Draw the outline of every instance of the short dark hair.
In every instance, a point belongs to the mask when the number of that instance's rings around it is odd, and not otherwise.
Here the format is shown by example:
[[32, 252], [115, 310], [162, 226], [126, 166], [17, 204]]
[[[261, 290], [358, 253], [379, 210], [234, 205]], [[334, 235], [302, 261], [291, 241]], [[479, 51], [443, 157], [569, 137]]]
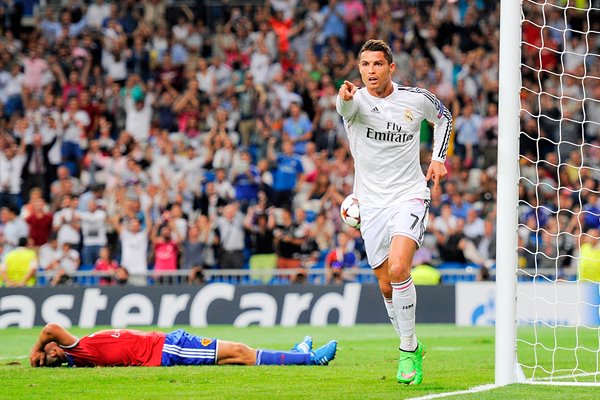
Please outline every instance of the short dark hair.
[[380, 51], [384, 53], [384, 57], [389, 64], [393, 64], [393, 57], [391, 49], [387, 43], [383, 40], [379, 39], [371, 39], [364, 43], [358, 55], [359, 57], [365, 51]]
[[49, 354], [45, 353], [44, 367], [51, 367], [49, 368], [59, 367], [63, 364], [62, 360], [61, 360], [57, 357], [50, 356]]
[[15, 215], [17, 215], [19, 212], [19, 210], [17, 206], [11, 203], [9, 204], [8, 204], [1, 208], [8, 210], [7, 211]]

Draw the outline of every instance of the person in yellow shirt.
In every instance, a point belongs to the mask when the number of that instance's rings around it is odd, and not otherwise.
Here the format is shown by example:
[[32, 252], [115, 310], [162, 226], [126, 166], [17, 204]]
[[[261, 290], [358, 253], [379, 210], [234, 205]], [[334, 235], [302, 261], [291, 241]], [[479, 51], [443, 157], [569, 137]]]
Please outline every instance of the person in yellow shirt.
[[36, 281], [36, 273], [38, 265], [37, 255], [34, 250], [27, 248], [27, 239], [24, 238], [19, 239], [18, 247], [8, 252], [5, 257], [2, 267], [2, 275], [5, 286], [10, 287], [31, 287], [35, 285]]
[[420, 264], [413, 267], [411, 274], [415, 285], [419, 286], [428, 285], [426, 286], [439, 285], [441, 282], [441, 273], [434, 267], [430, 265], [426, 264]]
[[411, 274], [414, 284], [418, 286], [427, 285], [429, 286], [433, 285], [437, 285], [441, 283], [441, 274], [438, 269], [431, 265], [432, 255], [428, 249], [421, 247], [415, 254]]
[[586, 235], [582, 235], [582, 243], [580, 248], [579, 261], [579, 268], [578, 272], [579, 276], [579, 280], [586, 280], [596, 282], [600, 282], [600, 247], [598, 238], [600, 234], [600, 230], [596, 229], [590, 229]]

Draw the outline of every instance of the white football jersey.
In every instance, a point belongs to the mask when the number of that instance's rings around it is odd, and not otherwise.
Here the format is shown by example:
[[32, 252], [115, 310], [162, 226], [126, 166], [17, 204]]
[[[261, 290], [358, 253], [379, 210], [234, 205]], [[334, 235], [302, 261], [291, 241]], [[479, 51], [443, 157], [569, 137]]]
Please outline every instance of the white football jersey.
[[336, 106], [338, 112], [343, 118], [355, 166], [354, 192], [360, 203], [370, 207], [385, 207], [412, 199], [430, 199], [430, 193], [420, 163], [420, 127], [423, 119], [435, 124], [432, 160], [445, 161], [452, 128], [452, 116], [448, 109], [431, 93], [423, 89], [407, 87], [393, 83], [394, 90], [386, 99], [373, 96], [364, 88], [357, 90], [352, 100], [345, 102], [338, 96]]

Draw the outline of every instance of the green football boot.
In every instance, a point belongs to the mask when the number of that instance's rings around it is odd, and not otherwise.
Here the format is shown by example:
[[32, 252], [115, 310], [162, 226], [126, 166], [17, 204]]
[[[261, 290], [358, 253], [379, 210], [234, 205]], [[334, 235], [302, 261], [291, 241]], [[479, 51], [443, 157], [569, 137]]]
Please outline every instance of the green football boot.
[[416, 385], [421, 383], [423, 377], [422, 368], [422, 361], [425, 354], [425, 347], [419, 340], [417, 349], [413, 352], [404, 351], [400, 350], [400, 356], [397, 374], [396, 378], [398, 383], [410, 384], [414, 384]]

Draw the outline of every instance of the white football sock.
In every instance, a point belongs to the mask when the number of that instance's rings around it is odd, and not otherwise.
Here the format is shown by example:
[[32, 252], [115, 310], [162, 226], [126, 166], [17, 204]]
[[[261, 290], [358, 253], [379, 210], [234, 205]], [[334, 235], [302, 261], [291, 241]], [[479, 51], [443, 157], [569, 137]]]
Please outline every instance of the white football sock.
[[387, 298], [383, 297], [385, 306], [386, 307], [387, 313], [391, 323], [399, 338], [401, 338], [401, 334], [394, 310], [393, 300], [391, 298]]
[[402, 282], [391, 283], [393, 291], [392, 296], [393, 305], [395, 313], [401, 340], [400, 349], [407, 351], [414, 351], [417, 346], [417, 342], [415, 334], [415, 320], [416, 298], [416, 290], [411, 276], [408, 279]]

